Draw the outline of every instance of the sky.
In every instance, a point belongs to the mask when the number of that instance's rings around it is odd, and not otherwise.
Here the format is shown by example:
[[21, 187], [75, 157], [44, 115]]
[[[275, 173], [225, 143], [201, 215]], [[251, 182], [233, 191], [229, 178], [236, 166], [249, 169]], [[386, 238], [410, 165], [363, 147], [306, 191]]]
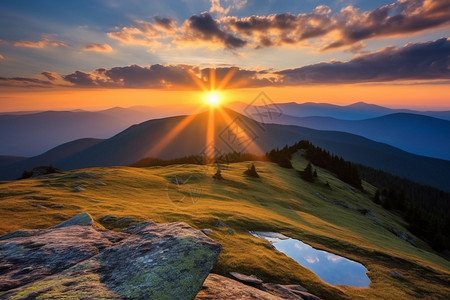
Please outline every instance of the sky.
[[450, 0], [392, 0], [388, 1], [298, 0], [169, 0], [165, 1], [141, 0], [79, 0], [75, 1], [43, 0], [1, 0], [0, 5], [0, 111], [85, 108], [92, 109], [119, 106], [149, 105], [197, 106], [203, 101], [205, 92], [216, 89], [224, 102], [240, 101], [249, 104], [262, 90], [275, 102], [323, 102], [345, 105], [361, 101], [392, 107], [428, 109], [450, 109]]

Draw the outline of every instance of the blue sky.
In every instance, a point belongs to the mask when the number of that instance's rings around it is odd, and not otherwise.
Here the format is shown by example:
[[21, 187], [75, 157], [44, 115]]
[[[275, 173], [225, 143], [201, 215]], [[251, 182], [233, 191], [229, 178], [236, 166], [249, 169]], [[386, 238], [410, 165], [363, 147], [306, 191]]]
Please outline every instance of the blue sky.
[[[275, 0], [184, 0], [152, 1], [132, 0], [128, 1], [86, 0], [69, 1], [49, 0], [1, 0], [0, 5], [0, 88], [100, 87], [105, 88], [185, 88], [187, 83], [179, 80], [186, 68], [208, 81], [201, 71], [209, 72], [209, 68], [238, 68], [244, 87], [260, 86], [309, 86], [313, 84], [331, 84], [381, 82], [394, 83], [415, 80], [423, 84], [438, 84], [447, 88], [450, 77], [449, 56], [450, 4], [449, 0], [393, 0], [373, 1], [313, 0], [297, 1]], [[126, 86], [141, 73], [140, 86]], [[394, 62], [389, 62], [392, 57], [399, 58]]]

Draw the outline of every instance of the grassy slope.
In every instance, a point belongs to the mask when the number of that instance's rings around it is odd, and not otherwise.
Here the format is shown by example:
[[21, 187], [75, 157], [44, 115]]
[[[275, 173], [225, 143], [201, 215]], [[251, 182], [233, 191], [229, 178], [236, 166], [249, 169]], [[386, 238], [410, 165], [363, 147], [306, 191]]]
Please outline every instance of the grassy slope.
[[[44, 228], [58, 223], [80, 212], [89, 212], [98, 222], [105, 214], [131, 218], [137, 221], [148, 219], [158, 222], [183, 221], [197, 228], [213, 228], [214, 232], [209, 236], [222, 244], [224, 248], [213, 271], [225, 275], [232, 271], [254, 274], [268, 282], [300, 284], [325, 299], [381, 298], [385, 299], [426, 298], [444, 298], [450, 294], [450, 263], [437, 255], [424, 243], [416, 239], [418, 247], [414, 247], [393, 235], [385, 227], [407, 232], [401, 219], [371, 202], [370, 197], [375, 188], [364, 183], [367, 194], [354, 191], [326, 171], [318, 168], [319, 179], [313, 185], [299, 178], [295, 170], [283, 169], [271, 163], [255, 162], [261, 179], [245, 177], [243, 173], [249, 163], [233, 164], [222, 173], [226, 180], [214, 182], [211, 176], [215, 170], [204, 166], [181, 165], [140, 169], [123, 167], [86, 169], [85, 172], [99, 174], [99, 178], [74, 178], [70, 176], [73, 172], [58, 175], [54, 178], [30, 179], [0, 184], [0, 234], [24, 228]], [[266, 241], [250, 236], [248, 230], [275, 231], [299, 239], [315, 247], [341, 255], [362, 263], [368, 268], [371, 281], [370, 289], [331, 286], [323, 282], [311, 272], [284, 255], [272, 249]], [[199, 196], [194, 204], [186, 206], [172, 201], [179, 193], [173, 191], [174, 185], [169, 183], [174, 174], [184, 179], [194, 174], [187, 185], [181, 186], [181, 193], [186, 195], [185, 201], [190, 201], [189, 190], [194, 187]], [[382, 222], [383, 226], [353, 210], [334, 204], [332, 200], [340, 200], [355, 208], [367, 208]], [[293, 160], [294, 167], [300, 171], [307, 163], [299, 154]], [[404, 276], [406, 280], [399, 280], [392, 277], [389, 271], [395, 271]], [[217, 217], [225, 222], [228, 228], [215, 227]], [[73, 193], [72, 186], [84, 185], [85, 191]], [[97, 185], [98, 180], [107, 185]], [[326, 180], [330, 183], [330, 188], [325, 185]], [[229, 228], [233, 230], [233, 235], [228, 232]]]

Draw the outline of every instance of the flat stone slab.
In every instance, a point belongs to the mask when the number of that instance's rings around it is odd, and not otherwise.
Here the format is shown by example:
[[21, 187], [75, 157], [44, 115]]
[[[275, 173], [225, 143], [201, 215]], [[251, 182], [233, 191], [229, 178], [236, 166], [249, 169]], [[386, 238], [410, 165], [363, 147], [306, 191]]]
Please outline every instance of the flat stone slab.
[[74, 218], [52, 228], [35, 230], [24, 230], [8, 234], [0, 237], [0, 299], [63, 299], [67, 298], [92, 299], [194, 299], [213, 266], [221, 250], [221, 245], [209, 238], [201, 232], [184, 223], [157, 224], [152, 222], [142, 223], [119, 232], [98, 229], [88, 225], [79, 225], [85, 223], [87, 214]]

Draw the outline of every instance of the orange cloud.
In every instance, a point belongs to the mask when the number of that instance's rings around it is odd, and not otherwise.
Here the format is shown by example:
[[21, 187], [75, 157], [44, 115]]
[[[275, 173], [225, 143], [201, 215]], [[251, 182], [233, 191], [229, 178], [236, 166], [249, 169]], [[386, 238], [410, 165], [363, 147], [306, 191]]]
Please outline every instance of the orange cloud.
[[6, 58], [4, 56], [0, 54], [0, 59], [3, 60]]
[[105, 43], [106, 44], [91, 44], [84, 46], [83, 51], [101, 52], [106, 52], [106, 53], [114, 51], [113, 50], [113, 49], [110, 45]]
[[[376, 38], [410, 34], [441, 27], [450, 26], [450, 2], [446, 0], [399, 0], [391, 4], [378, 7], [370, 11], [362, 11], [350, 5], [335, 13], [327, 5], [320, 5], [308, 13], [293, 14], [289, 13], [284, 13], [261, 16], [254, 15], [246, 17], [225, 16], [233, 9], [239, 9], [246, 1], [236, 0], [227, 2], [229, 6], [223, 7], [219, 0], [211, 0], [210, 12], [204, 12], [199, 15], [192, 15], [178, 27], [174, 19], [155, 17], [153, 21], [137, 21], [132, 26], [120, 28], [116, 31], [106, 34], [111, 38], [119, 40], [124, 44], [146, 45], [153, 51], [158, 47], [167, 47], [173, 44], [189, 44], [199, 47], [220, 48], [233, 50], [241, 48], [257, 48], [287, 46], [303, 47], [305, 46], [320, 47], [322, 51], [341, 48], [356, 52], [365, 47], [364, 41]], [[220, 18], [214, 18], [210, 13], [218, 14]]]
[[48, 37], [43, 37], [42, 39], [36, 42], [28, 41], [17, 41], [12, 44], [16, 47], [21, 47], [32, 48], [41, 49], [47, 47], [68, 47], [68, 45], [64, 42], [56, 40], [54, 40]]

